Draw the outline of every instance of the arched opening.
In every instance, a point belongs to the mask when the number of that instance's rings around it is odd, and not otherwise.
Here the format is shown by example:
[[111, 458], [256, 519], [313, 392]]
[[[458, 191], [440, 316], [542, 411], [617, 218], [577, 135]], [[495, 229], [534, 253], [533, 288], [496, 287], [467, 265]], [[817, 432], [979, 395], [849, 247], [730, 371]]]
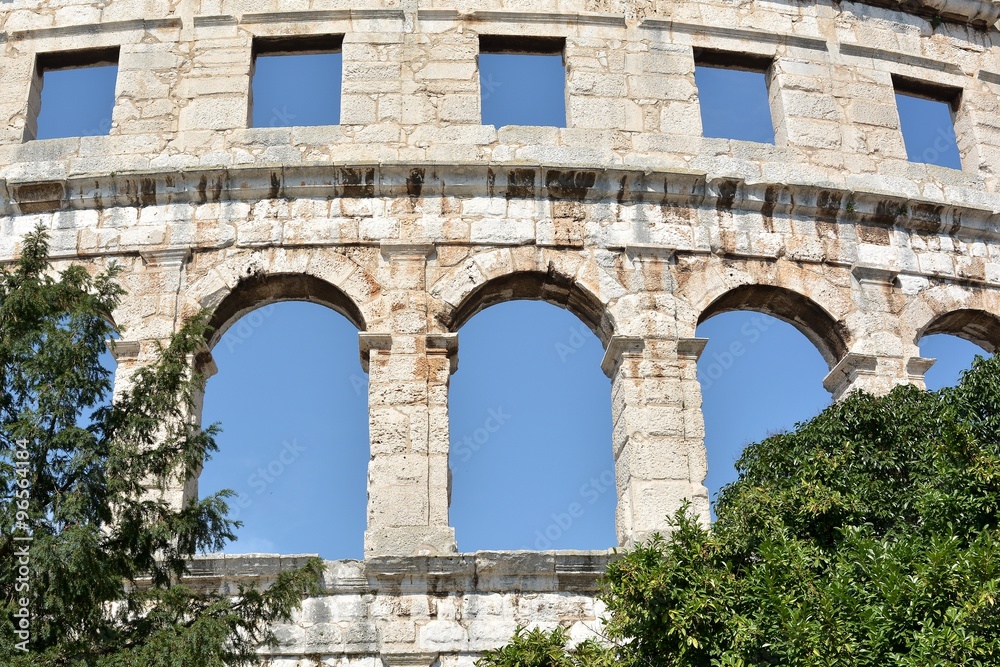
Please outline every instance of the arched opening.
[[831, 368], [847, 354], [848, 348], [846, 327], [810, 299], [791, 290], [771, 285], [743, 285], [727, 292], [714, 300], [702, 313], [698, 321], [700, 325], [718, 314], [735, 311], [750, 311], [768, 315], [788, 323], [805, 336], [816, 348]]
[[700, 317], [696, 336], [709, 339], [698, 363], [698, 376], [702, 391], [708, 461], [708, 473], [705, 483], [713, 504], [721, 488], [737, 478], [735, 464], [747, 445], [793, 427], [799, 422], [810, 419], [831, 403], [831, 395], [823, 388], [823, 378], [848, 349], [845, 328], [811, 300], [784, 289], [770, 286], [744, 286], [725, 294], [712, 303]]
[[[93, 424], [95, 411], [111, 406], [114, 400], [118, 362], [114, 354], [115, 343], [120, 337], [117, 330], [113, 328], [104, 348], [99, 354], [97, 363], [103, 372], [108, 384], [108, 389], [98, 401], [82, 410], [77, 421], [78, 426], [85, 428]], [[110, 318], [106, 318], [111, 327], [115, 327]]]
[[586, 326], [606, 343], [613, 331], [613, 325], [599, 300], [569, 278], [558, 272], [551, 270], [546, 273], [531, 271], [516, 272], [488, 281], [467, 295], [461, 304], [445, 316], [444, 325], [453, 331], [458, 331], [476, 314], [494, 305], [517, 300], [544, 301], [574, 313]]
[[365, 330], [364, 319], [356, 304], [338, 288], [323, 280], [306, 274], [254, 274], [242, 280], [214, 310], [209, 322], [211, 328], [209, 342], [210, 347], [214, 347], [228, 329], [247, 313], [263, 306], [281, 301], [307, 301], [323, 305], [341, 314], [359, 330]]
[[924, 376], [927, 389], [934, 390], [957, 384], [962, 372], [970, 367], [976, 356], [995, 353], [1000, 347], [1000, 318], [985, 311], [974, 309], [958, 309], [937, 317], [919, 334], [918, 341], [922, 357], [936, 359]]
[[[451, 518], [460, 551], [528, 549], [535, 550], [606, 549], [616, 544], [615, 529], [616, 486], [611, 443], [610, 384], [599, 368], [604, 349], [596, 335], [572, 313], [547, 303], [520, 300], [464, 310], [474, 316], [460, 317], [460, 367], [452, 379], [450, 395], [450, 462], [452, 470]], [[507, 293], [524, 299], [523, 292], [511, 291]], [[491, 302], [491, 297], [477, 300], [478, 305]]]
[[368, 443], [367, 378], [360, 367], [357, 334], [361, 318], [353, 304], [335, 287], [304, 275], [246, 279], [214, 312], [213, 355], [218, 371], [207, 383], [202, 423], [220, 422], [223, 430], [218, 439], [219, 450], [205, 465], [198, 483], [203, 497], [228, 487], [238, 495], [229, 499], [230, 516], [243, 522], [236, 539], [227, 549], [227, 553], [317, 553], [326, 558], [362, 558], [366, 524]]

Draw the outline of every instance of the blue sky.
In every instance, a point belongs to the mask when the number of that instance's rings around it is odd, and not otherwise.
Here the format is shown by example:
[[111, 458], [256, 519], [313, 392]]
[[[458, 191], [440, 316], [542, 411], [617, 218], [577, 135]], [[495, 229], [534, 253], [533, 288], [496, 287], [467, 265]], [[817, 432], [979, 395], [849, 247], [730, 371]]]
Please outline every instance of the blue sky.
[[[570, 312], [541, 302], [515, 302], [495, 305], [472, 318], [460, 331], [459, 370], [453, 377], [450, 398], [453, 483], [451, 518], [461, 552], [489, 549], [602, 549], [614, 546], [615, 495], [611, 449], [610, 382], [598, 368], [603, 352], [600, 341]], [[203, 421], [221, 423], [220, 452], [206, 464], [200, 483], [203, 495], [227, 488], [237, 491], [232, 513], [245, 524], [229, 552], [319, 553], [328, 559], [362, 556], [368, 455], [367, 380], [358, 360], [357, 331], [341, 315], [312, 303], [278, 303], [251, 312], [229, 329], [213, 351], [220, 372], [208, 382]], [[733, 464], [747, 444], [812, 417], [831, 401], [821, 382], [828, 369], [814, 346], [792, 326], [759, 313], [723, 313], [700, 325], [696, 335], [710, 339], [699, 364], [704, 400], [711, 497], [735, 477]], [[316, 91], [311, 83], [326, 77], [336, 89], [340, 57], [303, 59], [281, 56], [260, 60], [255, 81], [254, 126], [337, 122], [339, 90]], [[566, 125], [562, 97], [543, 94], [548, 83], [563, 75], [558, 57], [537, 61], [520, 56], [483, 56], [484, 117], [489, 121]], [[701, 67], [697, 71], [707, 135], [773, 141], [762, 75]], [[91, 68], [83, 72], [46, 74], [39, 137], [105, 133], [111, 122], [107, 90], [113, 90], [114, 68]], [[949, 167], [958, 165], [948, 107], [909, 97], [899, 106], [904, 128], [921, 128], [906, 140], [911, 159], [931, 158]], [[926, 378], [931, 389], [952, 384], [980, 349], [953, 336], [931, 336], [920, 342], [922, 355], [939, 359]], [[490, 416], [502, 418], [502, 427], [485, 437], [481, 427]], [[105, 107], [82, 106], [94, 90]], [[740, 356], [725, 356], [735, 341], [742, 344]]]

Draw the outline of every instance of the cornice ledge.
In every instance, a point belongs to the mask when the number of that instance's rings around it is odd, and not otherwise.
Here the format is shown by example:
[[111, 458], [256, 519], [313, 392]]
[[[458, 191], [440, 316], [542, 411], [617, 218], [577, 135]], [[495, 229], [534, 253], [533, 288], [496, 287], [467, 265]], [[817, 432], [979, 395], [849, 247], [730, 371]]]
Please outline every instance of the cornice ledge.
[[888, 193], [848, 189], [827, 184], [747, 182], [739, 178], [685, 169], [646, 170], [588, 164], [495, 163], [390, 163], [344, 164], [324, 163], [137, 172], [71, 176], [65, 179], [0, 181], [4, 201], [0, 205], [0, 214], [43, 213], [69, 209], [99, 209], [114, 206], [146, 206], [188, 203], [196, 205], [219, 202], [302, 197], [353, 198], [413, 196], [413, 170], [422, 170], [421, 190], [434, 196], [481, 196], [554, 200], [644, 202], [694, 207], [710, 206], [721, 211], [758, 211], [767, 216], [790, 214], [849, 224], [904, 228], [924, 233], [962, 234], [978, 239], [1000, 241], [1000, 196], [995, 207], [900, 196]]
[[475, 21], [508, 23], [545, 24], [577, 24], [610, 26], [625, 29], [627, 24], [624, 14], [609, 14], [597, 12], [537, 12], [510, 10], [476, 10], [466, 16]]
[[364, 372], [368, 373], [371, 351], [376, 350], [386, 351], [391, 349], [393, 340], [392, 334], [388, 333], [359, 332], [359, 343], [360, 361]]
[[143, 32], [170, 29], [179, 29], [183, 26], [181, 17], [141, 18], [137, 17], [133, 19], [110, 21], [99, 21], [88, 23], [59, 26], [32, 27], [5, 33], [10, 41], [87, 36], [118, 32]]
[[[904, 2], [900, 0], [857, 0], [858, 4], [863, 4], [898, 11], [905, 14], [966, 24], [982, 29], [992, 27], [1000, 17], [1000, 4], [995, 0], [917, 0], [913, 2]], [[639, 27], [670, 29], [673, 22], [668, 18], [650, 17], [642, 21]]]
[[624, 358], [628, 356], [634, 357], [642, 354], [645, 347], [645, 340], [639, 336], [613, 335], [610, 340], [601, 363], [601, 369], [609, 378], [613, 378], [616, 371]]
[[823, 381], [824, 388], [836, 397], [843, 386], [850, 383], [859, 375], [874, 375], [877, 369], [878, 359], [877, 355], [850, 352], [833, 367]]

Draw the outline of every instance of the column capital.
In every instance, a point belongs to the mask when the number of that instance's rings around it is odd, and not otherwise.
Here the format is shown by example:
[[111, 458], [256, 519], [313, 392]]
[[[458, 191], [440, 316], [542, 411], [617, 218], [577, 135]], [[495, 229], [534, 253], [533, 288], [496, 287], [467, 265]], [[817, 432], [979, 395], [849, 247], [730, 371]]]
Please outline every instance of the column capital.
[[359, 332], [359, 342], [360, 360], [363, 371], [369, 373], [370, 354], [372, 350], [381, 350], [386, 351], [391, 349], [392, 345], [392, 334], [387, 333]]
[[458, 333], [447, 332], [449, 333], [442, 333], [428, 334], [426, 337], [426, 349], [428, 354], [442, 354], [446, 355], [450, 363], [450, 367], [449, 374], [454, 374], [458, 368]]
[[926, 388], [925, 378], [926, 372], [936, 363], [937, 359], [935, 358], [911, 357], [906, 364], [906, 371], [910, 382], [922, 388]]
[[[442, 333], [424, 334], [426, 354], [446, 354], [451, 364], [450, 375], [458, 369], [458, 333]], [[390, 333], [359, 332], [359, 348], [361, 365], [365, 373], [369, 372], [371, 350], [377, 350], [387, 351], [392, 349], [394, 336]]]
[[217, 374], [218, 370], [212, 351], [206, 345], [194, 353], [191, 360], [196, 371], [204, 376], [206, 380]]
[[610, 340], [601, 363], [601, 367], [604, 372], [609, 378], [613, 377], [615, 372], [623, 359], [627, 357], [641, 355], [645, 347], [645, 338], [638, 336], [633, 336], [613, 335]]
[[680, 338], [677, 342], [677, 353], [679, 358], [698, 361], [709, 341], [709, 338]]
[[141, 345], [140, 341], [128, 341], [117, 339], [108, 339], [106, 342], [106, 347], [117, 363], [134, 361], [138, 359], [141, 349]]
[[182, 248], [172, 248], [144, 251], [140, 251], [140, 256], [143, 260], [147, 268], [156, 269], [178, 269], [190, 260], [192, 253], [189, 247]]
[[859, 376], [875, 376], [878, 365], [878, 356], [871, 354], [865, 354], [850, 352], [833, 367], [823, 381], [823, 387], [833, 394], [835, 399], [839, 398], [856, 381]]
[[624, 247], [624, 252], [626, 256], [633, 264], [639, 261], [657, 262], [669, 264], [674, 263], [676, 255], [677, 249], [673, 247], [649, 244], [626, 244]]
[[387, 260], [415, 261], [428, 259], [434, 255], [436, 248], [435, 243], [416, 241], [382, 240], [379, 247], [381, 256]]
[[382, 653], [382, 661], [386, 667], [430, 667], [439, 657], [439, 653], [423, 652], [418, 653]]
[[892, 268], [888, 268], [860, 263], [855, 263], [851, 268], [851, 275], [861, 284], [893, 285], [899, 274], [899, 270]]

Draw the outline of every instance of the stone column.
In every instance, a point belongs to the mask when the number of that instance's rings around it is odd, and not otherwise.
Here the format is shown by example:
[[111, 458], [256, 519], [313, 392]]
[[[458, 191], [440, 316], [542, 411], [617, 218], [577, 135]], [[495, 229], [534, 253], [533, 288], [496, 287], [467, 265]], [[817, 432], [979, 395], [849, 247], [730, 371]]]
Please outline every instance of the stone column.
[[913, 384], [924, 389], [924, 376], [935, 360], [920, 357], [916, 343], [906, 341], [900, 323], [900, 296], [896, 291], [897, 271], [860, 264], [852, 268], [853, 283], [852, 296], [862, 313], [852, 328], [860, 333], [852, 348], [831, 370], [822, 383], [837, 401], [858, 389], [876, 395], [886, 394], [900, 384]]
[[457, 368], [457, 333], [427, 333], [426, 263], [434, 250], [432, 245], [385, 242], [382, 248], [382, 284], [387, 286], [393, 310], [385, 332], [364, 332], [360, 334], [362, 365], [369, 374], [369, 423], [371, 450], [368, 491], [368, 525], [365, 537], [365, 555], [400, 555], [453, 553], [458, 549], [448, 517], [450, 494], [448, 398], [449, 377]]
[[876, 395], [884, 395], [900, 384], [912, 384], [925, 389], [925, 374], [936, 360], [914, 356], [905, 359], [900, 355], [881, 355], [850, 352], [833, 368], [823, 381], [824, 387], [833, 394], [833, 400], [839, 400], [855, 390], [860, 390]]
[[[117, 363], [114, 381], [113, 400], [119, 400], [124, 393], [135, 388], [135, 374], [143, 368], [158, 362], [158, 343], [165, 347], [169, 341], [155, 339], [138, 341], [108, 341], [108, 347]], [[174, 510], [180, 509], [190, 502], [198, 498], [198, 483], [199, 469], [192, 475], [183, 480], [173, 477], [162, 483], [158, 480], [151, 479], [144, 481], [143, 485], [148, 495], [166, 500]], [[205, 349], [196, 356], [192, 355], [188, 360], [191, 368], [204, 375], [206, 380], [218, 371], [209, 351]], [[203, 392], [196, 396], [192, 410], [184, 419], [194, 427], [200, 426], [203, 401]]]
[[703, 339], [675, 339], [614, 336], [608, 345], [602, 368], [612, 380], [613, 441], [619, 502], [616, 521], [619, 545], [628, 547], [644, 540], [655, 532], [665, 532], [668, 518], [688, 499], [691, 503], [691, 509], [707, 526], [709, 519], [708, 493], [703, 483], [707, 470], [700, 386], [697, 379], [697, 361], [707, 341]]
[[[113, 399], [118, 401], [125, 392], [135, 388], [135, 374], [143, 368], [156, 364], [159, 359], [159, 348], [169, 345], [171, 336], [179, 325], [178, 297], [183, 285], [185, 268], [191, 256], [190, 248], [169, 248], [140, 252], [143, 264], [142, 271], [131, 274], [126, 299], [114, 316], [129, 339], [109, 341], [108, 346], [117, 363], [114, 381]], [[174, 509], [179, 509], [191, 500], [198, 498], [198, 470], [186, 480], [171, 479], [165, 484], [151, 479], [143, 482], [149, 496], [166, 499]], [[205, 347], [196, 355], [191, 355], [188, 360], [189, 367], [209, 379], [217, 370], [211, 352]], [[185, 422], [195, 426], [200, 426], [203, 395], [198, 395], [190, 413], [184, 416]]]

